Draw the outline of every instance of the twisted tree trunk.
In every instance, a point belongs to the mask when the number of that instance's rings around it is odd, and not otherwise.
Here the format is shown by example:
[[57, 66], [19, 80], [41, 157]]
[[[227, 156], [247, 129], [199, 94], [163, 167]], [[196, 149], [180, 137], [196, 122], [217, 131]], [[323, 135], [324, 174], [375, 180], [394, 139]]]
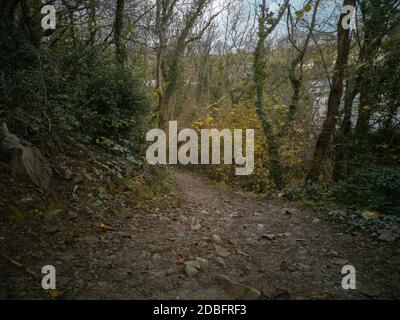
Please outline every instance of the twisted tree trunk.
[[[315, 147], [313, 156], [306, 179], [306, 184], [316, 183], [321, 173], [322, 164], [325, 157], [328, 145], [332, 137], [336, 123], [336, 118], [338, 113], [343, 92], [343, 83], [345, 75], [345, 71], [347, 66], [350, 48], [350, 30], [342, 28], [342, 22], [346, 15], [342, 14], [340, 17], [337, 28], [338, 29], [337, 46], [337, 59], [334, 67], [334, 71], [332, 79], [332, 84], [328, 100], [327, 113], [319, 136]], [[355, 0], [344, 0], [343, 5], [344, 6], [348, 5], [355, 6]]]
[[254, 79], [256, 94], [256, 99], [255, 110], [260, 120], [267, 142], [270, 171], [272, 179], [277, 189], [281, 189], [284, 187], [283, 176], [278, 147], [275, 136], [272, 129], [272, 125], [265, 109], [266, 106], [264, 98], [264, 86], [266, 79], [266, 72], [265, 68], [266, 62], [266, 58], [265, 41], [269, 33], [271, 33], [278, 23], [282, 16], [288, 5], [288, 0], [281, 6], [279, 14], [273, 26], [267, 29], [266, 22], [266, 18], [267, 9], [265, 0], [263, 0], [260, 10], [258, 37], [257, 46], [254, 55]]

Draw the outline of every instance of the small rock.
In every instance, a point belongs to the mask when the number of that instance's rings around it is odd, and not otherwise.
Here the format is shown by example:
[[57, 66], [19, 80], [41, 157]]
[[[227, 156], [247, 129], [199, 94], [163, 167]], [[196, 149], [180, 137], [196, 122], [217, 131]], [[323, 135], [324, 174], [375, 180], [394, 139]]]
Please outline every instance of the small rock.
[[396, 232], [394, 233], [400, 234], [400, 224], [396, 225], [391, 228], [391, 231]]
[[349, 261], [347, 259], [343, 258], [333, 258], [332, 261], [333, 264], [338, 265], [344, 265], [348, 264]]
[[164, 277], [166, 275], [166, 271], [152, 271], [154, 272], [150, 272], [150, 275], [157, 277]]
[[5, 291], [2, 290], [4, 289], [0, 289], [0, 300], [6, 300], [7, 299], [7, 295]]
[[189, 261], [185, 262], [185, 270], [186, 274], [190, 277], [192, 277], [198, 274], [199, 272], [200, 267], [201, 267], [199, 262], [195, 261]]
[[197, 257], [196, 260], [199, 264], [201, 270], [202, 268], [203, 270], [207, 268], [209, 264], [209, 261], [207, 259], [199, 257]]
[[69, 211], [68, 214], [68, 215], [71, 219], [75, 219], [79, 216], [78, 215], [77, 213], [73, 211]]
[[50, 209], [52, 210], [48, 210], [45, 214], [47, 215], [54, 216], [62, 213], [63, 211], [63, 209]]
[[214, 242], [220, 244], [222, 243], [221, 237], [219, 235], [215, 234], [213, 234], [212, 237]]
[[44, 232], [50, 235], [53, 235], [59, 232], [60, 231], [57, 227], [51, 226], [46, 228], [45, 227]]
[[254, 288], [244, 285], [241, 284], [235, 281], [224, 275], [218, 274], [217, 273], [216, 278], [217, 282], [222, 285], [223, 289], [230, 295], [237, 299], [251, 300], [255, 300], [260, 298], [261, 294], [262, 293], [258, 290]]
[[399, 236], [397, 232], [395, 232], [392, 230], [384, 230], [380, 235], [378, 238], [378, 240], [389, 242], [392, 242], [396, 240], [398, 236]]
[[258, 232], [262, 232], [264, 228], [264, 225], [262, 224], [257, 224], [256, 229]]
[[300, 269], [307, 270], [311, 268], [311, 267], [305, 264], [299, 263], [297, 265]]
[[73, 181], [73, 183], [77, 184], [82, 182], [83, 181], [83, 177], [80, 175], [79, 174], [75, 175], [75, 176], [72, 181]]
[[381, 295], [381, 291], [377, 288], [373, 287], [371, 288], [364, 288], [360, 290], [361, 293], [366, 296], [370, 298], [372, 298], [377, 297]]
[[248, 254], [238, 249], [236, 250], [238, 254], [248, 257], [246, 256], [250, 256]]
[[313, 219], [312, 222], [313, 224], [317, 224], [320, 223], [321, 220], [317, 218]]
[[275, 239], [275, 235], [273, 234], [265, 234], [261, 237], [271, 241]]
[[30, 197], [24, 197], [26, 198], [22, 198], [20, 201], [20, 202], [25, 203], [31, 202], [35, 200], [34, 199]]
[[166, 270], [166, 275], [171, 275], [175, 273], [176, 271], [176, 269], [174, 268], [170, 268]]
[[165, 223], [166, 224], [171, 222], [170, 219], [164, 216], [160, 216], [160, 222]]
[[68, 168], [67, 167], [64, 171], [64, 177], [67, 181], [68, 180], [72, 179], [72, 171]]
[[152, 258], [154, 261], [159, 261], [161, 258], [160, 254], [154, 254]]
[[219, 245], [215, 245], [215, 247], [217, 255], [222, 256], [220, 257], [225, 257], [225, 258], [229, 256], [230, 256], [230, 252], [224, 248]]
[[191, 226], [191, 230], [194, 231], [196, 231], [200, 229], [201, 228], [201, 224], [197, 222], [193, 222]]

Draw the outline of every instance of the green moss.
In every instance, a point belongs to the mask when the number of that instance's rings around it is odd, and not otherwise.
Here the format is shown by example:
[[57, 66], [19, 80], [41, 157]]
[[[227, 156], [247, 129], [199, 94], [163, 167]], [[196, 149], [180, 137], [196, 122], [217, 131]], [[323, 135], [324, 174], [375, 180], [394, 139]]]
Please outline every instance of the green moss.
[[12, 205], [11, 204], [8, 208], [8, 211], [11, 215], [17, 222], [21, 222], [25, 220], [26, 218], [26, 216], [16, 207]]
[[134, 196], [134, 201], [137, 207], [145, 209], [160, 208], [168, 208], [175, 202], [178, 196], [175, 183], [169, 171], [165, 169], [154, 169], [147, 173], [147, 175], [143, 174], [127, 180], [125, 182], [126, 187], [130, 189]]

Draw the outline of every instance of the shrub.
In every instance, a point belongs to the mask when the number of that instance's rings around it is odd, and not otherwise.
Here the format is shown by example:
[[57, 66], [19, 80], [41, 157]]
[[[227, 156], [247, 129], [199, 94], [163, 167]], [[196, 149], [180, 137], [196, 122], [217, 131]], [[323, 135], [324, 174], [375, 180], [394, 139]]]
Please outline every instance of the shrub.
[[338, 202], [350, 208], [359, 209], [364, 209], [373, 210], [386, 213], [400, 213], [400, 167], [374, 167], [372, 168], [363, 168], [357, 170], [345, 180], [338, 183], [329, 191], [329, 196]]
[[63, 50], [43, 44], [38, 47], [21, 37], [4, 37], [5, 41], [0, 47], [0, 76], [0, 110], [3, 115], [11, 115], [17, 108], [23, 111], [37, 122], [46, 124], [50, 121], [53, 132], [63, 135], [73, 135], [89, 143], [94, 143], [110, 151], [122, 154], [137, 155], [143, 150], [145, 131], [150, 111], [150, 103], [147, 98], [141, 78], [132, 66], [120, 67], [115, 61], [113, 52], [105, 50], [100, 46], [86, 46], [84, 42], [78, 42], [73, 45], [66, 43]]

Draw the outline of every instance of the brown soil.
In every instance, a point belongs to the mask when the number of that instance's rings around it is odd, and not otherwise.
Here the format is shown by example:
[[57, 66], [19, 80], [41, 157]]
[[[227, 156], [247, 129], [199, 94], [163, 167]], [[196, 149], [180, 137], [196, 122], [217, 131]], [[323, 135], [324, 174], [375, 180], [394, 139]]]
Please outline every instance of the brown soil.
[[[91, 211], [48, 215], [42, 219], [19, 223], [6, 214], [0, 214], [0, 299], [49, 299], [48, 293], [41, 288], [41, 266], [48, 264], [55, 266], [57, 273], [57, 288], [64, 299], [222, 299], [235, 298], [230, 292], [226, 292], [214, 278], [217, 273], [226, 275], [233, 280], [262, 291], [262, 298], [289, 299], [333, 299], [400, 298], [400, 259], [397, 241], [390, 243], [377, 241], [367, 236], [344, 233], [342, 226], [326, 221], [322, 213], [294, 208], [292, 204], [280, 200], [256, 197], [243, 192], [222, 189], [197, 174], [179, 171], [174, 173], [180, 195], [179, 203], [168, 209], [155, 209], [150, 212], [137, 209], [127, 209], [122, 213], [106, 210], [100, 214]], [[356, 270], [357, 290], [343, 290], [341, 286], [343, 264], [352, 264]], [[184, 262], [204, 257], [209, 263], [208, 267], [201, 268], [196, 276], [189, 277], [184, 270]], [[219, 256], [216, 252], [216, 242], [229, 252]], [[27, 269], [38, 275], [34, 277]], [[23, 264], [16, 267], [15, 262]]]

